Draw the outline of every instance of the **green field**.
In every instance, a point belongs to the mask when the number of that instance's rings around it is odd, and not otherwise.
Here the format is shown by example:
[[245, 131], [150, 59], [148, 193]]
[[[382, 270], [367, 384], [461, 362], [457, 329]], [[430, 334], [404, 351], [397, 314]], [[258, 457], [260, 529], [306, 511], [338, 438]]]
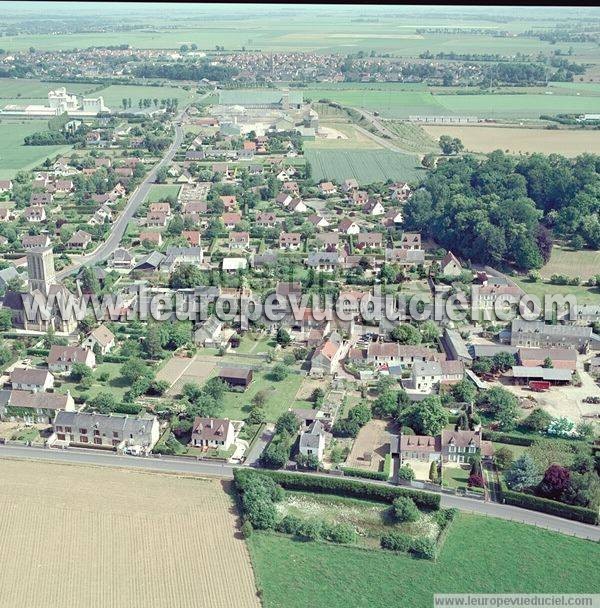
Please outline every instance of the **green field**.
[[12, 178], [18, 171], [33, 168], [49, 157], [54, 157], [61, 154], [65, 154], [71, 150], [71, 146], [25, 146], [23, 142], [25, 136], [41, 130], [47, 129], [47, 120], [35, 120], [1, 119], [0, 124], [0, 179]]
[[254, 372], [253, 381], [249, 388], [244, 392], [227, 391], [222, 400], [223, 408], [222, 415], [230, 419], [239, 420], [247, 417], [252, 399], [258, 391], [265, 391], [267, 396], [264, 408], [268, 421], [274, 421], [283, 413], [291, 407], [312, 407], [303, 401], [296, 401], [295, 397], [302, 383], [303, 377], [296, 370], [290, 369], [289, 375], [283, 381], [274, 381], [268, 377], [269, 369]]
[[194, 90], [187, 91], [180, 87], [164, 86], [165, 87], [153, 86], [119, 85], [112, 85], [98, 91], [94, 94], [103, 96], [105, 105], [114, 111], [122, 110], [122, 100], [125, 98], [131, 98], [132, 102], [132, 110], [137, 110], [139, 100], [147, 98], [160, 100], [165, 99], [178, 98], [180, 106], [192, 101], [197, 96]]
[[564, 296], [570, 295], [575, 296], [578, 304], [589, 304], [600, 305], [600, 291], [597, 287], [579, 286], [555, 285], [543, 281], [534, 282], [513, 277], [513, 280], [528, 294], [539, 297], [543, 305], [545, 296], [559, 295]]
[[453, 523], [437, 563], [405, 556], [311, 542], [301, 542], [269, 533], [255, 533], [248, 542], [257, 580], [265, 608], [307, 608], [314, 605], [313, 593], [318, 593], [318, 608], [336, 608], [342, 605], [357, 608], [432, 608], [434, 593], [600, 593], [600, 570], [592, 565], [600, 560], [600, 545], [521, 524], [472, 515], [461, 514]]
[[384, 117], [405, 119], [413, 115], [458, 115], [511, 120], [518, 119], [537, 119], [542, 114], [577, 113], [594, 113], [600, 111], [600, 100], [596, 94], [586, 94], [583, 90], [581, 96], [574, 95], [565, 87], [565, 95], [560, 95], [560, 90], [556, 89], [557, 93], [546, 94], [543, 89], [538, 93], [510, 94], [497, 93], [487, 94], [433, 94], [427, 91], [407, 90], [390, 86], [386, 89], [352, 88], [328, 88], [302, 89], [305, 98], [315, 101], [326, 99], [348, 106], [380, 112]]
[[[49, 91], [60, 87], [65, 87], [69, 93], [81, 95], [90, 93], [98, 89], [100, 85], [51, 82], [45, 82], [35, 79], [16, 79], [0, 78], [0, 104], [9, 103], [16, 103], [21, 104], [25, 100], [39, 102], [40, 99], [47, 100], [47, 95]], [[10, 101], [3, 102], [5, 99]]]
[[313, 179], [317, 180], [332, 179], [340, 182], [349, 178], [355, 178], [360, 184], [364, 185], [375, 182], [383, 182], [389, 179], [410, 181], [419, 179], [423, 174], [423, 170], [418, 168], [419, 162], [416, 156], [406, 155], [387, 150], [313, 149], [307, 149], [305, 153], [306, 160], [311, 163]]
[[181, 186], [176, 184], [153, 184], [146, 198], [146, 202], [150, 203], [159, 202], [163, 200], [167, 197], [173, 197], [177, 198], [180, 190]]

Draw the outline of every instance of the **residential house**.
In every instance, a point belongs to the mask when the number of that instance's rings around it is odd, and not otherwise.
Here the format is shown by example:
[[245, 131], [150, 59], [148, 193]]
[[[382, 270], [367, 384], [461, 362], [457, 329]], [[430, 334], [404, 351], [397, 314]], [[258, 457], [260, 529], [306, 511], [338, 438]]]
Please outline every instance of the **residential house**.
[[294, 198], [287, 207], [288, 211], [295, 213], [304, 213], [308, 211], [308, 208], [304, 202], [299, 198]]
[[133, 266], [134, 260], [131, 254], [127, 250], [122, 248], [117, 248], [113, 253], [111, 263], [113, 268], [122, 269], [129, 269]]
[[348, 179], [346, 179], [342, 184], [342, 191], [347, 194], [348, 193], [359, 188], [359, 185], [356, 179], [352, 178]]
[[199, 266], [203, 264], [204, 260], [203, 251], [201, 247], [183, 247], [169, 246], [166, 250], [166, 255], [160, 263], [160, 269], [170, 273], [181, 264], [190, 264]]
[[279, 239], [279, 248], [286, 250], [298, 250], [301, 245], [301, 233], [293, 233], [281, 232]]
[[340, 238], [339, 233], [335, 232], [316, 233], [317, 244], [322, 248], [329, 251], [335, 251], [339, 246], [340, 242]]
[[10, 180], [0, 180], [0, 194], [5, 194], [3, 193], [11, 192], [13, 189], [13, 182]]
[[151, 213], [164, 214], [169, 217], [171, 216], [172, 212], [171, 208], [170, 203], [166, 202], [157, 202], [149, 204], [149, 212]]
[[257, 214], [255, 221], [256, 225], [263, 228], [271, 228], [275, 227], [278, 223], [277, 217], [274, 213], [270, 212], [265, 212]]
[[450, 250], [449, 252], [445, 255], [440, 264], [441, 271], [443, 275], [451, 277], [456, 277], [462, 275], [463, 269], [459, 261]]
[[323, 423], [319, 420], [314, 420], [307, 429], [301, 433], [299, 443], [299, 452], [304, 456], [315, 456], [321, 462], [323, 459], [326, 441], [326, 433]]
[[239, 258], [225, 257], [222, 261], [222, 271], [230, 273], [235, 273], [241, 270], [246, 270], [248, 265], [247, 258]]
[[102, 355], [105, 355], [113, 349], [116, 343], [114, 334], [112, 332], [107, 326], [102, 324], [92, 330], [84, 340], [81, 345], [84, 348], [94, 351], [98, 349]]
[[391, 249], [386, 249], [385, 258], [387, 262], [399, 265], [403, 267], [412, 267], [424, 264], [425, 262], [425, 252], [420, 249], [402, 249], [395, 248]]
[[292, 202], [293, 198], [291, 194], [287, 192], [281, 192], [277, 195], [276, 199], [276, 203], [282, 207], [287, 208], [290, 203]]
[[352, 220], [348, 219], [344, 219], [338, 224], [338, 229], [339, 233], [348, 235], [352, 235], [359, 234], [360, 228], [358, 224]]
[[370, 198], [364, 206], [363, 205], [362, 212], [365, 214], [374, 217], [386, 214], [385, 213], [385, 209], [383, 205], [379, 199], [375, 198]]
[[22, 216], [27, 222], [32, 223], [38, 223], [42, 222], [46, 220], [46, 214], [44, 206], [33, 206], [25, 209]]
[[95, 354], [91, 350], [78, 346], [70, 346], [52, 345], [47, 358], [48, 367], [50, 371], [60, 373], [70, 372], [75, 363], [83, 364], [90, 368], [96, 367], [96, 359]]
[[375, 232], [362, 232], [357, 234], [356, 241], [356, 247], [359, 249], [377, 249], [382, 248], [383, 244], [383, 237], [381, 233]]
[[250, 243], [250, 237], [248, 232], [234, 232], [229, 233], [229, 244], [228, 242], [229, 249], [245, 249], [249, 247]]
[[327, 272], [333, 272], [339, 268], [343, 259], [338, 252], [310, 252], [306, 260], [306, 265], [310, 268], [320, 271]]
[[334, 374], [337, 369], [342, 353], [342, 341], [340, 336], [336, 333], [332, 333], [329, 338], [316, 348], [311, 358], [310, 365], [310, 375], [316, 375]]
[[307, 222], [311, 223], [315, 228], [320, 229], [326, 228], [330, 226], [330, 224], [327, 219], [317, 214], [312, 214], [307, 217]]
[[91, 244], [92, 240], [92, 235], [87, 232], [82, 230], [78, 230], [70, 238], [67, 243], [67, 248], [78, 249], [85, 249]]
[[8, 421], [20, 420], [30, 424], [50, 424], [55, 417], [58, 411], [75, 411], [75, 405], [74, 400], [69, 391], [65, 394], [41, 392], [32, 392], [24, 390], [13, 390], [11, 391], [0, 391], [0, 419]]
[[510, 342], [511, 346], [545, 348], [574, 348], [580, 353], [586, 353], [589, 349], [592, 338], [592, 328], [569, 325], [547, 325], [542, 321], [527, 321], [520, 319], [512, 320]]
[[321, 182], [318, 187], [320, 194], [326, 196], [331, 196], [337, 194], [337, 187], [331, 182]]
[[105, 448], [120, 450], [127, 449], [137, 449], [149, 452], [159, 439], [160, 433], [160, 427], [157, 417], [149, 414], [135, 416], [66, 411], [57, 411], [53, 424], [54, 436], [54, 444], [58, 445]]
[[53, 200], [53, 196], [51, 193], [43, 192], [33, 192], [30, 197], [29, 204], [31, 207], [40, 206], [44, 206], [52, 204]]
[[201, 232], [196, 230], [188, 231], [184, 230], [182, 233], [182, 237], [186, 239], [187, 242], [190, 247], [201, 247]]
[[26, 250], [36, 248], [45, 248], [51, 246], [51, 240], [47, 234], [31, 235], [26, 234], [22, 237], [21, 242], [22, 247]]
[[193, 447], [198, 447], [215, 448], [226, 451], [232, 446], [235, 438], [235, 430], [233, 425], [229, 419], [223, 419], [196, 417], [193, 422], [191, 438], [189, 445]]
[[14, 368], [10, 373], [10, 378], [11, 388], [15, 390], [35, 392], [44, 392], [54, 387], [54, 375], [45, 369], [29, 368]]
[[236, 226], [236, 225], [240, 223], [242, 218], [240, 213], [224, 213], [222, 216], [222, 221], [224, 225], [227, 230], [233, 230]]
[[163, 242], [162, 235], [160, 232], [154, 231], [141, 231], [139, 237], [140, 243], [144, 244], [150, 244], [157, 247], [161, 246]]
[[220, 343], [223, 324], [215, 315], [212, 315], [198, 325], [194, 332], [194, 343], [203, 347], [217, 345]]
[[391, 185], [389, 189], [390, 194], [392, 201], [402, 202], [406, 201], [410, 197], [411, 193], [411, 188], [407, 183], [403, 182], [398, 182]]
[[405, 232], [402, 236], [400, 243], [400, 248], [408, 250], [421, 250], [421, 237], [420, 233], [409, 232]]
[[169, 219], [167, 214], [163, 212], [158, 212], [148, 211], [146, 218], [146, 226], [151, 227], [165, 227], [167, 224]]

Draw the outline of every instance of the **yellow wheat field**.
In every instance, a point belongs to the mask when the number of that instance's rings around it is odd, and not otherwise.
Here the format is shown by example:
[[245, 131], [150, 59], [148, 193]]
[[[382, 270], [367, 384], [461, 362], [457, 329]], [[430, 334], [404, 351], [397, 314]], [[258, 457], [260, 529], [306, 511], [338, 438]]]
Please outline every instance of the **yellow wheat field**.
[[244, 542], [236, 531], [237, 517], [224, 481], [70, 465], [2, 460], [0, 466], [0, 607], [5, 608], [167, 608], [242, 608], [259, 606], [249, 556]]

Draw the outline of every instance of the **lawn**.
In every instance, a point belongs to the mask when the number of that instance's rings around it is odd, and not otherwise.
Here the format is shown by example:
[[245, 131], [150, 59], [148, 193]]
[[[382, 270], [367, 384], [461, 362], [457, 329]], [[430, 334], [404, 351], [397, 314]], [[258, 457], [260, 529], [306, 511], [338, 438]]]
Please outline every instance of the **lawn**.
[[541, 270], [540, 273], [543, 278], [549, 278], [554, 274], [567, 275], [565, 276], [574, 277], [578, 276], [585, 280], [599, 273], [600, 271], [600, 251], [590, 250], [586, 250], [574, 251], [556, 244], [553, 248], [550, 260]]
[[242, 339], [238, 348], [234, 349], [234, 353], [245, 354], [252, 354], [256, 355], [270, 351], [276, 346], [276, 341], [271, 336], [265, 335], [260, 335], [255, 336], [251, 334], [246, 334]]
[[[126, 391], [130, 388], [130, 384], [121, 376], [121, 371], [122, 364], [114, 363], [101, 363], [94, 369], [93, 376], [94, 380], [90, 388], [84, 388], [80, 384], [70, 381], [66, 375], [61, 381], [61, 386], [57, 388], [57, 392], [64, 393], [69, 389], [74, 397], [85, 395], [92, 397], [102, 392], [107, 392], [113, 394], [117, 399], [122, 399]], [[101, 374], [108, 374], [108, 378], [105, 382], [97, 380]]]
[[52, 146], [24, 146], [24, 137], [38, 131], [47, 130], [47, 120], [37, 120], [1, 119], [0, 124], [0, 140], [2, 144], [0, 148], [0, 179], [12, 178], [18, 171], [33, 168], [49, 157], [53, 158], [60, 154], [66, 154], [71, 150], [71, 146], [58, 145]]
[[384, 182], [389, 179], [396, 180], [412, 181], [420, 179], [425, 172], [419, 168], [419, 162], [416, 156], [402, 154], [387, 150], [366, 150], [338, 149], [334, 150], [326, 149], [308, 149], [305, 153], [306, 161], [311, 163], [313, 178], [317, 181], [329, 179], [341, 182], [349, 178], [354, 178], [362, 185], [378, 182]]
[[469, 477], [469, 468], [464, 469], [460, 467], [444, 466], [442, 474], [443, 484], [446, 487], [458, 489], [465, 489], [467, 486], [467, 481]]
[[146, 198], [146, 202], [151, 203], [158, 202], [163, 200], [167, 197], [172, 197], [177, 198], [180, 190], [181, 186], [177, 184], [153, 184]]
[[540, 281], [534, 282], [513, 277], [513, 280], [529, 295], [537, 296], [544, 304], [544, 296], [564, 296], [571, 295], [575, 297], [578, 304], [600, 304], [600, 291], [595, 287], [590, 287], [581, 285], [577, 286], [553, 285], [549, 283]]
[[264, 408], [268, 421], [274, 421], [283, 413], [293, 406], [298, 407], [308, 407], [304, 401], [295, 402], [295, 397], [302, 383], [303, 377], [298, 372], [297, 368], [291, 369], [287, 378], [278, 382], [268, 378], [269, 368], [263, 370], [254, 372], [253, 381], [248, 389], [244, 392], [227, 391], [222, 399], [223, 409], [222, 416], [228, 418], [236, 420], [245, 419], [250, 409], [251, 400], [257, 392], [262, 390], [266, 391], [267, 396]]
[[[431, 608], [434, 593], [600, 593], [600, 570], [591, 565], [600, 561], [600, 545], [521, 524], [461, 513], [453, 523], [437, 563], [411, 557], [319, 543], [301, 542], [268, 533], [255, 533], [248, 541], [258, 586], [262, 593], [265, 608], [307, 608], [315, 604], [307, 587], [318, 590], [318, 608], [336, 608], [341, 605], [356, 608], [387, 608], [394, 606], [417, 608]], [[551, 559], [559, 554], [561, 559]]]

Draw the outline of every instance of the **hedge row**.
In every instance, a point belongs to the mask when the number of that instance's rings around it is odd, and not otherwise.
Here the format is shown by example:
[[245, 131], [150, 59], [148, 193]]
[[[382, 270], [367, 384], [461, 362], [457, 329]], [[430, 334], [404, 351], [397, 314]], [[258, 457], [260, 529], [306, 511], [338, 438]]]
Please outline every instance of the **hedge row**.
[[382, 471], [372, 471], [358, 468], [346, 467], [340, 467], [345, 476], [365, 478], [383, 481], [387, 481], [389, 476], [386, 472]]
[[129, 359], [130, 358], [124, 356], [105, 354], [102, 358], [103, 362], [110, 363], [126, 363]]
[[48, 356], [49, 352], [49, 350], [48, 349], [44, 349], [28, 348], [26, 352], [28, 354], [26, 355], [37, 356], [44, 356], [42, 357]]
[[533, 444], [535, 440], [524, 436], [506, 433], [502, 433], [486, 430], [482, 431], [482, 439], [499, 443], [529, 447]]
[[501, 481], [501, 490], [504, 501], [507, 504], [531, 510], [537, 511], [572, 520], [595, 525], [599, 524], [599, 514], [597, 510], [587, 508], [563, 503], [529, 494], [513, 491], [507, 488], [505, 483]]
[[417, 490], [386, 485], [373, 484], [336, 477], [331, 477], [275, 471], [261, 471], [260, 474], [269, 476], [284, 488], [290, 490], [311, 491], [317, 493], [333, 494], [390, 503], [395, 499], [402, 496], [410, 497], [420, 509], [438, 510], [440, 506], [440, 495]]

